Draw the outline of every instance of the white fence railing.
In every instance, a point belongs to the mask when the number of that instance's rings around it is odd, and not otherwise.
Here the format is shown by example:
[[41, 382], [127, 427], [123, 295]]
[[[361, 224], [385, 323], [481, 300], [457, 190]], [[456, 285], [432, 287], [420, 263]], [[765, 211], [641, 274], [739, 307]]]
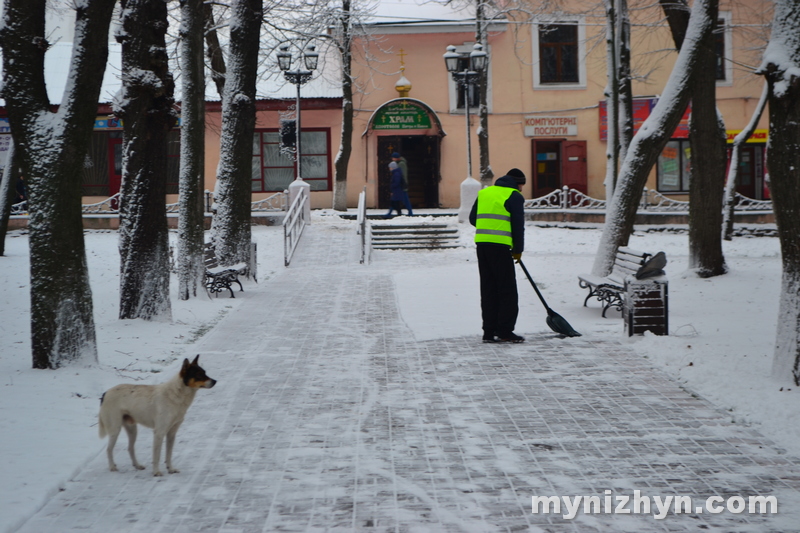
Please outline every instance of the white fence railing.
[[284, 230], [284, 248], [285, 266], [289, 266], [291, 259], [299, 241], [305, 226], [308, 222], [306, 219], [306, 202], [310, 201], [307, 188], [300, 187], [297, 195], [285, 215], [283, 224]]
[[[555, 209], [558, 210], [573, 209], [605, 211], [607, 201], [590, 197], [580, 191], [566, 187], [556, 190], [544, 196], [524, 201], [524, 209], [531, 210]], [[639, 211], [656, 212], [688, 212], [690, 202], [675, 200], [670, 198], [657, 191], [645, 188], [639, 206]], [[736, 193], [735, 211], [772, 211], [772, 200], [755, 200]]]
[[[285, 212], [288, 207], [288, 191], [282, 191], [274, 194], [264, 199], [252, 202], [251, 207], [251, 212]], [[82, 207], [82, 214], [119, 214], [120, 192], [113, 195], [99, 202], [91, 204], [84, 204]], [[214, 206], [213, 193], [210, 191], [205, 191], [205, 211], [208, 213], [213, 212]], [[21, 202], [12, 205], [11, 212], [12, 215], [19, 215], [24, 214], [27, 210], [27, 202]], [[176, 203], [166, 204], [166, 209], [167, 213], [179, 213], [179, 202]]]
[[371, 255], [371, 226], [367, 218], [366, 211], [366, 185], [359, 195], [357, 214], [357, 233], [360, 237], [360, 264], [369, 263]]

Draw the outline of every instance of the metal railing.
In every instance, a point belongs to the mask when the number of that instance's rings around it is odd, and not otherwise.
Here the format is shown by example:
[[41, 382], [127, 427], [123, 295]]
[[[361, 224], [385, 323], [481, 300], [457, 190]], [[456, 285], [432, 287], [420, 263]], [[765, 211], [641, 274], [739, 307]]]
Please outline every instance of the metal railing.
[[360, 244], [361, 248], [360, 259], [360, 264], [364, 264], [370, 261], [372, 247], [371, 244], [371, 226], [366, 215], [366, 185], [359, 195], [357, 214], [357, 233], [360, 237]]
[[[251, 212], [285, 212], [288, 207], [288, 191], [284, 190], [285, 191], [276, 193], [264, 199], [252, 202], [251, 207]], [[91, 204], [84, 204], [82, 207], [82, 214], [119, 214], [120, 192], [113, 195], [99, 202]], [[20, 215], [27, 212], [27, 202], [23, 201], [12, 205], [11, 210], [11, 215]], [[214, 206], [213, 193], [207, 190], [205, 193], [205, 209], [207, 213], [213, 212]], [[180, 203], [174, 203], [166, 204], [166, 213], [178, 213]]]
[[285, 266], [289, 266], [292, 257], [307, 222], [306, 217], [306, 202], [310, 201], [307, 188], [301, 186], [297, 195], [286, 213], [283, 224], [284, 230], [284, 248]]
[[[575, 209], [601, 211], [605, 211], [607, 201], [590, 197], [580, 191], [565, 186], [561, 189], [554, 191], [544, 196], [524, 201], [525, 210], [542, 210], [547, 209], [554, 210]], [[639, 204], [639, 211], [656, 212], [688, 212], [689, 202], [672, 199], [657, 191], [645, 188]], [[736, 193], [735, 200], [735, 211], [772, 211], [772, 200], [756, 200]]]

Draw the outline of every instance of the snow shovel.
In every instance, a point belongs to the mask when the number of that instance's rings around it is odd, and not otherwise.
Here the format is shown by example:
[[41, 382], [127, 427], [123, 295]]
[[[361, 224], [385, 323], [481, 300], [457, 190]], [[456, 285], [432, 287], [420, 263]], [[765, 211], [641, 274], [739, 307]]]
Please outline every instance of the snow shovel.
[[581, 336], [581, 334], [572, 328], [570, 324], [560, 315], [551, 309], [547, 304], [545, 300], [521, 259], [516, 262], [518, 262], [522, 268], [525, 274], [545, 308], [547, 312], [546, 322], [550, 329], [559, 334], [569, 337]]

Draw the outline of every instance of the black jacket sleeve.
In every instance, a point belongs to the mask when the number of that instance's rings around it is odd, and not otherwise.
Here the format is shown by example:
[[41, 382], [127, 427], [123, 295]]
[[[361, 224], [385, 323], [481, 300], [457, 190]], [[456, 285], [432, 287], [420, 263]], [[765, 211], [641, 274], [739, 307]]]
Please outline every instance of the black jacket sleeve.
[[478, 201], [476, 197], [475, 203], [474, 202], [469, 215], [469, 221], [472, 226], [476, 226], [477, 214], [477, 205]]
[[509, 211], [511, 219], [512, 243], [511, 253], [522, 253], [524, 249], [524, 199], [521, 193], [514, 191], [504, 204], [505, 208]]

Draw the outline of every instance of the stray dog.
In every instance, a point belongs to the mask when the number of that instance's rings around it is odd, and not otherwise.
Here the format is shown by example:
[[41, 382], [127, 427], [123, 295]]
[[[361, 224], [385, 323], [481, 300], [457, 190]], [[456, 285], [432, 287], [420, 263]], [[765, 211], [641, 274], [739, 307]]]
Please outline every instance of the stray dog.
[[155, 385], [140, 385], [124, 384], [113, 387], [103, 394], [99, 414], [99, 438], [109, 437], [107, 454], [110, 471], [118, 471], [113, 458], [113, 449], [123, 426], [128, 434], [128, 450], [135, 468], [141, 470], [146, 468], [136, 460], [134, 448], [137, 432], [137, 423], [154, 430], [153, 453], [153, 476], [162, 476], [159, 466], [162, 442], [166, 436], [166, 464], [169, 474], [180, 472], [172, 466], [172, 453], [176, 435], [187, 411], [191, 404], [198, 389], [211, 388], [216, 384], [216, 380], [210, 378], [198, 364], [199, 354], [191, 363], [185, 358], [179, 374], [169, 381]]

